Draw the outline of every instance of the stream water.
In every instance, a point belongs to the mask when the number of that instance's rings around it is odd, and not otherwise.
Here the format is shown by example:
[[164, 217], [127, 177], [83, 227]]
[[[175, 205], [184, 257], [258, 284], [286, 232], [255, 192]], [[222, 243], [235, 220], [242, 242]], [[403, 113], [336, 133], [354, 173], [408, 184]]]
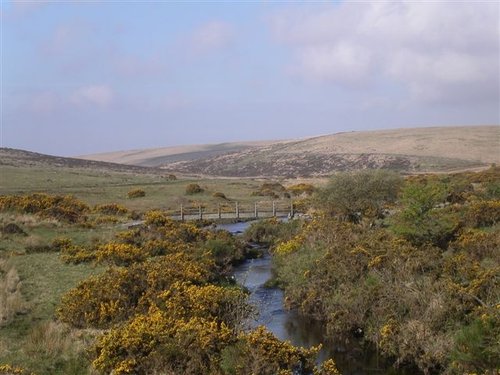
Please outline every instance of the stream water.
[[[291, 311], [284, 308], [284, 298], [283, 291], [277, 288], [271, 288], [265, 287], [265, 283], [272, 277], [272, 263], [270, 254], [266, 253], [263, 257], [246, 261], [235, 268], [234, 275], [237, 283], [247, 288], [250, 293], [250, 301], [258, 311], [258, 317], [250, 323], [255, 326], [264, 325], [276, 336], [282, 340], [288, 340], [294, 345], [308, 348], [320, 344], [324, 344], [319, 355], [319, 362], [329, 358], [334, 359], [340, 372], [344, 375], [373, 375], [377, 374], [398, 375], [416, 375], [420, 372], [393, 368], [391, 365], [382, 360], [375, 350], [366, 348], [354, 337], [347, 342], [334, 342], [326, 338], [323, 327], [318, 322], [312, 321], [301, 316], [295, 311]], [[245, 222], [232, 224], [219, 225], [218, 228], [227, 230], [234, 234], [242, 233], [251, 223]]]

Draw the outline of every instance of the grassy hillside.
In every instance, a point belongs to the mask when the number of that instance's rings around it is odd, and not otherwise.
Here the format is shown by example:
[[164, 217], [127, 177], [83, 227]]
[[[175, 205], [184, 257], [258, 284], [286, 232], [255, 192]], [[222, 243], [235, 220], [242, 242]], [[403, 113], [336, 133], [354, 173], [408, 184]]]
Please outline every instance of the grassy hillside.
[[338, 171], [372, 168], [382, 168], [396, 170], [407, 173], [442, 172], [476, 169], [500, 162], [500, 126], [471, 126], [467, 127], [443, 127], [385, 130], [342, 133], [298, 140], [243, 144], [231, 143], [219, 145], [191, 146], [105, 154], [86, 156], [92, 159], [152, 166], [157, 166], [169, 171], [200, 175], [241, 177], [274, 176], [293, 178], [300, 177], [326, 176]]

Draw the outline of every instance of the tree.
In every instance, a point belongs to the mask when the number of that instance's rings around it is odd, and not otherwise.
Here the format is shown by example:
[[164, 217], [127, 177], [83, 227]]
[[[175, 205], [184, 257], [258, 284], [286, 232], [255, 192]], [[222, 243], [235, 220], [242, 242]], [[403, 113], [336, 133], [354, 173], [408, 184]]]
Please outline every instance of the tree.
[[400, 187], [403, 181], [400, 175], [394, 172], [386, 170], [365, 170], [361, 171], [339, 173], [333, 176], [326, 187], [320, 190], [317, 196], [317, 204], [320, 209], [325, 211], [331, 215], [339, 215], [342, 219], [353, 222], [359, 222], [362, 217], [377, 217], [381, 215], [384, 205], [395, 201]]

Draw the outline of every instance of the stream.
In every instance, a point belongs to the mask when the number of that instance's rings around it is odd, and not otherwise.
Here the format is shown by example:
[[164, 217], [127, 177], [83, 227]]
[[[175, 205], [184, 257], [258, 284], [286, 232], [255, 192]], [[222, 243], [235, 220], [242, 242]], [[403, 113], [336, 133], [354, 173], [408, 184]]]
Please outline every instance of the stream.
[[[237, 283], [248, 289], [250, 293], [249, 300], [251, 304], [255, 306], [258, 312], [257, 318], [251, 322], [251, 326], [263, 325], [277, 337], [282, 340], [287, 340], [296, 346], [308, 348], [322, 343], [323, 345], [318, 357], [320, 362], [330, 358], [334, 359], [340, 372], [344, 375], [417, 375], [421, 372], [394, 368], [377, 355], [376, 351], [362, 346], [360, 341], [353, 337], [349, 343], [334, 342], [326, 338], [324, 330], [319, 323], [301, 316], [296, 311], [284, 309], [284, 294], [281, 289], [265, 287], [265, 283], [272, 277], [272, 260], [270, 254], [266, 252], [261, 258], [247, 260], [235, 268], [234, 275]], [[224, 229], [234, 234], [240, 234], [251, 224], [249, 221], [232, 224], [218, 225], [217, 229]]]

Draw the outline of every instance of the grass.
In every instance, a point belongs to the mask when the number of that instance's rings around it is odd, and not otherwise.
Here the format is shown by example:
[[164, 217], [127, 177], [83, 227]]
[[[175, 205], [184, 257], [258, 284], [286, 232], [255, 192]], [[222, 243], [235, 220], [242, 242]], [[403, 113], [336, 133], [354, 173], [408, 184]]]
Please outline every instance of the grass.
[[[11, 363], [19, 366], [23, 366], [36, 370], [37, 374], [64, 374], [68, 367], [74, 367], [76, 358], [66, 351], [51, 350], [52, 355], [47, 355], [45, 345], [41, 345], [34, 351], [33, 338], [40, 326], [46, 325], [53, 321], [56, 309], [63, 294], [91, 275], [98, 274], [103, 271], [103, 267], [95, 267], [87, 264], [75, 265], [68, 265], [61, 262], [57, 253], [42, 253], [13, 256], [9, 258], [9, 264], [17, 270], [22, 283], [22, 294], [29, 308], [27, 314], [17, 315], [9, 325], [0, 328], [0, 363]], [[53, 353], [59, 353], [59, 357]]]
[[[39, 192], [58, 194], [71, 194], [91, 205], [114, 202], [121, 204], [132, 210], [143, 212], [152, 208], [165, 209], [179, 209], [180, 204], [218, 202], [217, 198], [212, 196], [216, 192], [222, 192], [230, 201], [253, 202], [266, 199], [262, 197], [252, 197], [251, 193], [259, 188], [263, 181], [256, 179], [201, 179], [195, 181], [204, 189], [203, 193], [189, 196], [185, 194], [185, 187], [195, 180], [186, 178], [171, 181], [159, 175], [116, 172], [94, 171], [85, 169], [45, 167], [25, 167], [0, 166], [0, 195]], [[146, 196], [141, 198], [129, 199], [127, 193], [134, 189], [141, 189], [146, 192]]]

